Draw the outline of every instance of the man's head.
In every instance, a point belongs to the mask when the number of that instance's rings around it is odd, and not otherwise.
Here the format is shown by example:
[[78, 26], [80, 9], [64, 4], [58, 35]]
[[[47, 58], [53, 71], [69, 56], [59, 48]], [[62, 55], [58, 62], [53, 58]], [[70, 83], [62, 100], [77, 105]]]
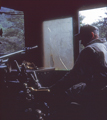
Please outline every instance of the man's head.
[[85, 46], [91, 41], [95, 39], [99, 38], [99, 32], [98, 28], [90, 25], [85, 25], [80, 28], [80, 32], [77, 36], [76, 34], [78, 40], [81, 40], [81, 44], [83, 44]]

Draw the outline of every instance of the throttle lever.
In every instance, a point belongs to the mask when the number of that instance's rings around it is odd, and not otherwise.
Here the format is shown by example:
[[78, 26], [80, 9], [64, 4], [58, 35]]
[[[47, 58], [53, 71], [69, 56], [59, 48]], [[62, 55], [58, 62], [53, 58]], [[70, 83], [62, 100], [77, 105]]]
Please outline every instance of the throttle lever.
[[36, 92], [41, 92], [39, 91], [43, 92], [47, 91], [45, 92], [50, 92], [50, 89], [40, 88], [42, 89], [35, 89], [32, 87], [28, 87], [29, 89]]
[[16, 64], [18, 72], [21, 72], [21, 70], [19, 66], [17, 61], [15, 59], [14, 61]]

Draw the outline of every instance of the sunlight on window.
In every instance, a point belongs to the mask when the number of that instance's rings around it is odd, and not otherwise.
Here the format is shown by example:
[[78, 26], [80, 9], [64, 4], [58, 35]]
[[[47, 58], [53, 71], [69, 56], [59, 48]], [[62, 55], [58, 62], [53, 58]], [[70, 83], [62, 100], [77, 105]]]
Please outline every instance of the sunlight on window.
[[98, 23], [100, 21], [104, 21], [104, 18], [107, 18], [107, 7], [103, 7], [103, 8], [92, 9], [79, 11], [79, 16], [81, 20], [80, 23], [81, 21], [81, 25], [84, 24], [89, 24]]
[[[99, 28], [99, 36], [102, 40], [102, 38], [107, 40], [107, 7], [102, 7], [100, 8], [93, 9], [83, 10], [79, 11], [79, 20], [80, 26], [86, 25], [87, 24], [95, 26]], [[84, 46], [80, 45], [80, 51], [84, 48], [82, 47]]]
[[73, 23], [72, 18], [63, 18], [65, 19], [60, 19], [45, 21], [43, 23], [43, 37], [44, 45], [43, 43], [44, 49], [44, 67], [55, 67], [56, 70], [67, 70], [72, 69], [73, 65], [74, 65], [73, 46], [73, 25], [72, 27]]

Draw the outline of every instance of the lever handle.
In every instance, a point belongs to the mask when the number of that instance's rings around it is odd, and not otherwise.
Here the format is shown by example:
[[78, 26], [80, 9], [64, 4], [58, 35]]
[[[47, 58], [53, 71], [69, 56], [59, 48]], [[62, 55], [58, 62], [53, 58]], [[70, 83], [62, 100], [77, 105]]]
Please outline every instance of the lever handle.
[[50, 89], [43, 89], [45, 88], [41, 89], [35, 89], [32, 87], [27, 87], [33, 91], [39, 92], [40, 91], [44, 92], [47, 91], [45, 92], [50, 92]]

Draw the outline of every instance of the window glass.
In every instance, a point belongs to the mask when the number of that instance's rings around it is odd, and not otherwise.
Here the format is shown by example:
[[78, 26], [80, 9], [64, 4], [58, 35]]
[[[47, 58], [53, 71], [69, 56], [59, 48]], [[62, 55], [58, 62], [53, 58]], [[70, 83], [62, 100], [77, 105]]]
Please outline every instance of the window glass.
[[[99, 28], [99, 35], [100, 39], [106, 39], [107, 41], [107, 7], [102, 7], [100, 8], [93, 9], [83, 10], [79, 11], [79, 22], [80, 26], [86, 25], [87, 24], [95, 26]], [[80, 51], [84, 48], [80, 43]]]
[[23, 11], [18, 11], [13, 9], [2, 7], [1, 6], [0, 15], [0, 29], [2, 28], [3, 33], [1, 38], [0, 36], [0, 42], [3, 44], [0, 44], [0, 56], [11, 53], [21, 50], [25, 47], [25, 43], [24, 30], [24, 15]]
[[73, 21], [71, 17], [70, 18], [58, 19], [46, 21], [43, 22], [43, 38], [44, 54], [44, 67], [55, 67], [56, 70], [67, 70], [72, 69], [72, 68], [74, 64], [74, 57], [73, 53], [74, 55], [73, 44]]

